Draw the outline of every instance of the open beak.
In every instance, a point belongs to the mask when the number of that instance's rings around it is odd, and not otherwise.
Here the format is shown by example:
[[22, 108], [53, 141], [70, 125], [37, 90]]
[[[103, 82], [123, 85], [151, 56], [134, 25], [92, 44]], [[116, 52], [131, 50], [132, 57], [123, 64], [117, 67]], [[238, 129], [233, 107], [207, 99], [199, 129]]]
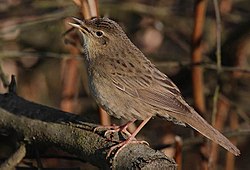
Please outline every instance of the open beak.
[[80, 33], [84, 36], [87, 34], [93, 34], [91, 32], [87, 27], [84, 21], [82, 21], [74, 17], [71, 18], [77, 23], [73, 23], [69, 22], [68, 24], [75, 28], [77, 28]]

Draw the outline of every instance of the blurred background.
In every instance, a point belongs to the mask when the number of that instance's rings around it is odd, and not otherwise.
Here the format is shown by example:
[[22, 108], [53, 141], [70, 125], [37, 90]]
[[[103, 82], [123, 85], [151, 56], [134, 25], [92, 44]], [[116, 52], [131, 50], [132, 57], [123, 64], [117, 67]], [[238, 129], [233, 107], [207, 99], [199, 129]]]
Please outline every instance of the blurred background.
[[[235, 158], [223, 149], [200, 137], [195, 131], [188, 127], [182, 127], [158, 118], [151, 120], [139, 134], [138, 139], [149, 141], [151, 148], [161, 149], [166, 155], [175, 159], [181, 169], [219, 169], [244, 170], [250, 169], [249, 126], [250, 104], [250, 4], [248, 0], [226, 0], [214, 1], [217, 6], [211, 1], [199, 0], [184, 1], [177, 0], [73, 0], [0, 0], [0, 92], [5, 93], [12, 74], [17, 76], [17, 94], [25, 99], [86, 117], [96, 123], [105, 125], [112, 124], [121, 125], [127, 121], [108, 117], [96, 104], [89, 94], [85, 68], [82, 57], [79, 53], [79, 40], [77, 32], [68, 25], [72, 16], [79, 18], [89, 18], [96, 15], [108, 17], [118, 22], [132, 41], [160, 70], [168, 75], [175, 82], [190, 105], [194, 106], [207, 121], [227, 135], [241, 149], [241, 155]], [[49, 157], [53, 152], [57, 155], [68, 155], [54, 148], [50, 148], [45, 151], [39, 151], [41, 161], [44, 168], [58, 168], [97, 169], [96, 167], [78, 160], [73, 161], [53, 156]], [[5, 159], [14, 149], [16, 144], [11, 142], [11, 137], [0, 136], [0, 158]], [[37, 149], [31, 149], [20, 165], [21, 167], [40, 166], [32, 155], [37, 155]], [[141, 122], [137, 122], [130, 127], [131, 132]], [[220, 20], [216, 19], [216, 12], [220, 13]], [[216, 29], [221, 28], [221, 33]]]

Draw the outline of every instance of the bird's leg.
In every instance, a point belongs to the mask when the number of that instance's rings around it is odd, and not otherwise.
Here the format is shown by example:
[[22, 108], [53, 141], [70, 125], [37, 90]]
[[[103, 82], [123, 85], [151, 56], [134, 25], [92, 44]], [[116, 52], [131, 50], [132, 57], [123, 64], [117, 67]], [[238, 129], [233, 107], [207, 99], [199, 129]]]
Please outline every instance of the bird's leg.
[[109, 129], [111, 130], [106, 131], [104, 135], [107, 135], [107, 133], [124, 132], [126, 135], [131, 136], [131, 133], [127, 130], [128, 126], [136, 121], [136, 119], [132, 119], [134, 120], [127, 122], [126, 124], [119, 126], [117, 126], [113, 129]]
[[134, 141], [132, 140], [136, 138], [135, 137], [145, 125], [151, 118], [151, 117], [146, 118], [148, 119], [143, 120], [143, 121], [136, 129], [129, 137], [129, 138], [125, 140], [127, 141], [124, 141], [118, 144], [111, 147], [107, 155], [107, 159], [115, 149], [119, 148], [116, 152], [114, 156], [114, 159], [117, 155], [127, 144], [132, 143], [144, 143], [148, 145], [150, 145], [145, 141], [140, 141], [134, 140]]
[[104, 134], [105, 137], [109, 135], [106, 134], [111, 133], [120, 132], [124, 132], [127, 136], [131, 136], [131, 133], [127, 130], [128, 126], [136, 121], [136, 119], [132, 119], [134, 120], [130, 121], [123, 125], [119, 126], [114, 125], [112, 126], [99, 126], [94, 129], [94, 133], [95, 132], [100, 129], [104, 129], [103, 128], [107, 129], [105, 133]]

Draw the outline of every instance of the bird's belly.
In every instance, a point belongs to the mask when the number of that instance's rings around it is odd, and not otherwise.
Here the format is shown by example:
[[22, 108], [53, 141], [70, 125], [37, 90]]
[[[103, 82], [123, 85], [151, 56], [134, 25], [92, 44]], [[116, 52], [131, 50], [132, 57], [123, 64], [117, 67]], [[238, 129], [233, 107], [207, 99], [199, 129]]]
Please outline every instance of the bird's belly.
[[97, 80], [99, 81], [91, 81], [89, 82], [90, 90], [94, 98], [99, 105], [106, 111], [111, 115], [118, 118], [122, 118], [127, 120], [131, 120], [135, 119], [142, 120], [147, 118], [148, 117], [155, 115], [154, 110], [151, 106], [145, 103], [143, 103], [138, 99], [131, 96], [121, 90], [116, 88], [112, 83], [104, 80], [103, 81]]

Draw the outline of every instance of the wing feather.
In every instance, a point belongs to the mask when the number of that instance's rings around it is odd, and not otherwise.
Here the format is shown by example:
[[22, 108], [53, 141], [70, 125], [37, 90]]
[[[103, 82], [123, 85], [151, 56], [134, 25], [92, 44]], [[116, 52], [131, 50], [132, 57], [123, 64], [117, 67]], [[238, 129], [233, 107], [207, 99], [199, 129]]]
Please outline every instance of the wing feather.
[[240, 151], [225, 137], [217, 130], [210, 125], [191, 107], [184, 101], [181, 95], [179, 90], [169, 78], [164, 74], [159, 71], [155, 68], [151, 67], [150, 74], [148, 74], [148, 70], [141, 70], [139, 74], [128, 74], [123, 77], [121, 75], [115, 77], [114, 76], [112, 80], [115, 87], [123, 91], [127, 94], [131, 96], [140, 100], [145, 103], [150, 105], [160, 110], [158, 114], [159, 115], [175, 122], [175, 119], [180, 125], [186, 123], [195, 129], [208, 138], [219, 144], [229, 151], [236, 155], [240, 155]]
[[[176, 85], [164, 74], [154, 67], [154, 65], [150, 63], [146, 63], [149, 64], [147, 67], [141, 67], [139, 71], [138, 70], [128, 74], [122, 73], [124, 74], [112, 74], [112, 81], [115, 87], [129, 95], [135, 98], [139, 99], [143, 102], [148, 104], [152, 106], [158, 107], [171, 112], [177, 112], [181, 114], [184, 112], [188, 112], [188, 110], [179, 99], [181, 96], [180, 92]], [[115, 71], [119, 73], [119, 69]], [[118, 68], [120, 67], [115, 67]]]
[[181, 96], [175, 95], [171, 92], [166, 89], [164, 90], [166, 91], [159, 91], [155, 89], [138, 89], [137, 91], [140, 99], [145, 102], [153, 106], [158, 107], [162, 109], [166, 110], [170, 112], [175, 112], [181, 114], [185, 114], [190, 112], [188, 107], [182, 102]]

